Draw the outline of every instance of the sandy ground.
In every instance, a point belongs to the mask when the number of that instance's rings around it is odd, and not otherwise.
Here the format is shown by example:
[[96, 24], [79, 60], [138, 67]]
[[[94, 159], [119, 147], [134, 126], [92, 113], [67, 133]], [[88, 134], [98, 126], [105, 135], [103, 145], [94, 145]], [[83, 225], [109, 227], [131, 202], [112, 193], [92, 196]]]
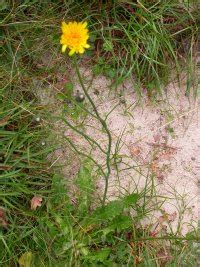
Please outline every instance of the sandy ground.
[[[118, 158], [117, 169], [112, 161], [107, 198], [108, 201], [124, 194], [147, 190], [154, 184], [154, 193], [157, 197], [153, 198], [154, 211], [151, 211], [145, 224], [150, 221], [155, 224], [168, 215], [172, 231], [178, 231], [184, 234], [196, 227], [200, 214], [199, 206], [200, 198], [200, 125], [199, 102], [184, 95], [184, 82], [180, 88], [178, 84], [172, 83], [165, 89], [167, 96], [163, 96], [153, 102], [144, 95], [140, 101], [134, 91], [134, 85], [132, 81], [128, 80], [116, 90], [108, 89], [110, 82], [104, 77], [100, 76], [94, 78], [89, 89], [90, 94], [103, 118], [109, 113], [107, 124], [112, 135], [112, 154], [114, 152], [118, 143]], [[63, 135], [69, 137], [81, 151], [89, 153], [105, 169], [105, 155], [95, 146], [91, 147], [83, 138], [76, 134], [63, 123], [57, 120], [55, 124], [55, 134], [59, 136], [60, 144], [52, 157], [52, 163], [61, 164], [63, 172], [71, 185], [80, 165], [70, 151], [69, 147], [63, 139]], [[87, 116], [84, 121], [84, 132], [98, 142], [106, 150], [108, 139], [99, 122], [91, 116]], [[51, 105], [52, 115], [59, 115], [64, 106], [55, 99], [55, 89], [61, 90], [55, 84], [54, 88], [50, 86], [40, 96], [43, 104]], [[103, 177], [99, 176], [96, 182], [96, 194], [102, 196], [105, 183]], [[81, 70], [87, 82], [92, 78], [89, 70]], [[81, 90], [79, 84], [74, 80], [76, 90]], [[85, 99], [86, 104], [92, 113], [92, 108]], [[62, 76], [59, 81], [62, 83]]]

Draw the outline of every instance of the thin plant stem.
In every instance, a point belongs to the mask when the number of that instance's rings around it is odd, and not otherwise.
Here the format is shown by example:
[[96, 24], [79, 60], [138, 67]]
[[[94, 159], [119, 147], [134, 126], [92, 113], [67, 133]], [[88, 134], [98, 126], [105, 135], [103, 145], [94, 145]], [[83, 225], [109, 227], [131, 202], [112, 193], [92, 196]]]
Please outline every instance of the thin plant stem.
[[103, 197], [103, 205], [105, 204], [108, 188], [108, 182], [111, 171], [110, 162], [111, 151], [112, 141], [112, 137], [107, 125], [106, 121], [103, 119], [101, 117], [95, 105], [86, 88], [83, 81], [78, 65], [76, 56], [74, 56], [74, 63], [76, 72], [80, 83], [84, 93], [91, 105], [98, 119], [106, 133], [108, 137], [108, 144], [106, 154], [106, 163], [107, 171], [105, 177], [105, 185]]
[[93, 139], [86, 134], [82, 132], [75, 127], [65, 119], [63, 118], [61, 118], [70, 128], [76, 132], [84, 137], [90, 144], [92, 143], [96, 145], [105, 155], [106, 153], [102, 147]]
[[82, 155], [85, 157], [86, 157], [92, 161], [100, 170], [105, 177], [106, 175], [106, 174], [102, 168], [101, 165], [96, 162], [93, 158], [94, 157], [92, 157], [81, 151], [76, 148], [75, 144], [73, 144], [73, 143], [69, 138], [65, 137], [65, 138], [77, 153], [77, 154]]

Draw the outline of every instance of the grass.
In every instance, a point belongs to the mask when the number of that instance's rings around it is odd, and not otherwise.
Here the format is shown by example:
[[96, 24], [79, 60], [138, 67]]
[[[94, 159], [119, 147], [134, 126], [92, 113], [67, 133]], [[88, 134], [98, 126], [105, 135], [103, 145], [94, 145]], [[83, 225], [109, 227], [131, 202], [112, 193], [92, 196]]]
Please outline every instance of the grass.
[[30, 204], [31, 198], [35, 195], [43, 195], [44, 199], [49, 194], [51, 186], [51, 177], [47, 169], [47, 164], [44, 159], [47, 154], [50, 150], [45, 147], [41, 150], [41, 142], [45, 135], [45, 132], [32, 114], [26, 110], [37, 113], [37, 107], [31, 107], [29, 103], [17, 104], [12, 99], [8, 98], [7, 94], [2, 94], [0, 102], [0, 174], [0, 186], [1, 190], [0, 197], [0, 206], [6, 215], [1, 217], [2, 222], [5, 221], [5, 228], [1, 229], [0, 254], [1, 262], [2, 266], [6, 266], [6, 259], [11, 258], [16, 254], [21, 253], [25, 245], [29, 240], [31, 234], [34, 230], [35, 216], [30, 209]]
[[[170, 76], [170, 69], [176, 69], [178, 75], [185, 57], [191, 59], [195, 53], [195, 45], [197, 37], [198, 12], [187, 9], [187, 5], [181, 5], [173, 1], [132, 1], [132, 5], [127, 1], [71, 1], [5, 1], [0, 7], [0, 28], [1, 56], [0, 73], [2, 77], [0, 96], [0, 234], [0, 266], [7, 266], [62, 266], [195, 266], [197, 262], [198, 245], [199, 237], [196, 229], [185, 237], [172, 234], [164, 235], [161, 230], [157, 236], [152, 236], [152, 226], [143, 227], [142, 222], [150, 211], [145, 199], [157, 197], [152, 193], [152, 184], [141, 191], [137, 190], [105, 205], [95, 207], [94, 163], [82, 157], [82, 165], [76, 178], [77, 191], [75, 200], [68, 198], [63, 178], [56, 170], [50, 169], [46, 157], [52, 149], [49, 139], [49, 128], [44, 121], [51, 122], [48, 115], [50, 107], [38, 105], [37, 88], [57, 84], [59, 76], [66, 76], [66, 60], [61, 56], [59, 44], [60, 30], [60, 22], [64, 19], [85, 19], [89, 21], [92, 48], [84, 58], [84, 62], [94, 66], [93, 71], [95, 75], [102, 73], [109, 77], [113, 86], [117, 86], [128, 76], [133, 75], [138, 85], [138, 95], [142, 94], [144, 87], [150, 96], [156, 93], [160, 93], [162, 85], [166, 83]], [[32, 211], [30, 204], [33, 196], [42, 196], [42, 207]], [[192, 77], [190, 70], [188, 75]]]
[[[128, 1], [119, 2], [115, 0], [113, 5], [108, 1], [105, 3], [101, 2], [98, 6], [92, 1], [89, 9], [93, 11], [87, 15], [93, 26], [92, 39], [94, 39], [95, 59], [94, 73], [98, 74], [102, 72], [113, 80], [113, 85], [116, 86], [133, 73], [136, 83], [140, 84], [139, 88], [144, 87], [150, 95], [161, 92], [162, 85], [164, 85], [169, 81], [171, 70], [179, 75], [182, 68], [181, 58], [190, 54], [194, 57], [195, 53], [194, 49], [197, 38], [198, 30], [197, 25], [198, 21], [196, 12], [189, 12], [187, 7], [179, 4], [175, 1], [132, 1], [131, 5]], [[141, 89], [137, 92], [141, 95]]]
[[[131, 4], [127, 1], [120, 2], [116, 1], [112, 4], [108, 1], [102, 2], [91, 1], [86, 5], [84, 1], [58, 2], [50, 2], [47, 13], [46, 8], [46, 4], [42, 1], [37, 1], [37, 7], [31, 1], [26, 1], [26, 4], [8, 4], [2, 11], [2, 23], [1, 32], [3, 47], [2, 57], [8, 66], [12, 65], [12, 76], [17, 68], [18, 70], [18, 76], [23, 75], [24, 72], [30, 72], [41, 76], [41, 72], [46, 72], [45, 68], [41, 68], [40, 55], [49, 51], [51, 54], [48, 64], [48, 73], [51, 70], [53, 80], [53, 72], [58, 66], [60, 61], [57, 57], [59, 50], [60, 23], [63, 19], [70, 20], [79, 19], [88, 20], [91, 33], [90, 42], [93, 48], [87, 53], [88, 59], [94, 67], [94, 73], [98, 74], [102, 72], [111, 78], [114, 86], [122, 82], [127, 76], [134, 75], [136, 82], [141, 86], [137, 86], [139, 95], [141, 95], [143, 86], [150, 95], [161, 92], [162, 84], [166, 84], [170, 76], [171, 69], [179, 75], [184, 63], [183, 57], [194, 57], [196, 50], [196, 45], [198, 34], [198, 13], [194, 10], [189, 11], [188, 4], [182, 5], [175, 1], [135, 1]], [[85, 4], [87, 8], [83, 10]]]

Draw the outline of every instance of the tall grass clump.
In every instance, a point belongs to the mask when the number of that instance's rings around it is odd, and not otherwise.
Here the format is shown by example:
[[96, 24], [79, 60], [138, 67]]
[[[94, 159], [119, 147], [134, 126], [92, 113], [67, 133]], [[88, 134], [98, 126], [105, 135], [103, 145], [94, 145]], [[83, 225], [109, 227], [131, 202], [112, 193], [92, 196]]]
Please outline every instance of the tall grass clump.
[[[197, 50], [199, 15], [196, 8], [193, 6], [191, 1], [181, 3], [180, 1], [157, 1], [153, 0], [151, 1], [79, 1], [36, 1], [37, 5], [30, 1], [7, 3], [1, 7], [1, 38], [3, 46], [2, 58], [6, 65], [13, 62], [12, 69], [18, 69], [18, 76], [27, 71], [40, 76], [48, 71], [52, 74], [59, 64], [57, 55], [58, 51], [57, 43], [59, 39], [59, 25], [61, 21], [79, 20], [87, 20], [91, 33], [90, 41], [92, 49], [86, 53], [86, 60], [92, 63], [94, 74], [98, 74], [102, 73], [111, 78], [115, 86], [122, 82], [128, 76], [133, 75], [137, 84], [138, 93], [141, 94], [144, 87], [150, 96], [155, 93], [160, 92], [162, 85], [167, 83], [171, 77], [178, 77], [180, 73], [185, 67], [185, 58], [194, 58]], [[48, 69], [41, 67], [41, 55], [50, 54]]]
[[122, 82], [129, 74], [133, 74], [137, 83], [146, 88], [149, 95], [160, 90], [162, 84], [166, 84], [169, 80], [171, 73], [179, 75], [185, 63], [183, 58], [190, 56], [191, 51], [194, 58], [197, 47], [198, 33], [198, 17], [195, 7], [191, 8], [190, 4], [184, 4], [177, 1], [114, 1], [114, 3], [108, 1], [96, 3], [91, 1], [90, 6], [91, 13], [87, 11], [88, 18], [92, 23], [95, 52], [95, 60], [98, 64], [94, 69], [94, 73], [103, 73], [112, 78], [115, 78], [115, 84]]

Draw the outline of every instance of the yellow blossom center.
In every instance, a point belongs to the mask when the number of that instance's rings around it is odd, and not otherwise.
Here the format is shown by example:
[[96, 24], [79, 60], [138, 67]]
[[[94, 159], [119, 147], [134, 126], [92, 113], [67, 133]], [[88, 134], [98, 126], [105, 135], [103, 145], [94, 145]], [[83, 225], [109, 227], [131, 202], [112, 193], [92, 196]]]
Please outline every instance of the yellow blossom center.
[[70, 49], [69, 54], [70, 56], [74, 54], [75, 53], [84, 53], [85, 49], [90, 47], [87, 43], [89, 36], [86, 22], [83, 23], [79, 22], [80, 23], [75, 22], [71, 22], [67, 23], [63, 22], [62, 25], [61, 30], [62, 28], [62, 33], [61, 37], [60, 42], [62, 45], [62, 52], [65, 52], [66, 48], [68, 48]]

